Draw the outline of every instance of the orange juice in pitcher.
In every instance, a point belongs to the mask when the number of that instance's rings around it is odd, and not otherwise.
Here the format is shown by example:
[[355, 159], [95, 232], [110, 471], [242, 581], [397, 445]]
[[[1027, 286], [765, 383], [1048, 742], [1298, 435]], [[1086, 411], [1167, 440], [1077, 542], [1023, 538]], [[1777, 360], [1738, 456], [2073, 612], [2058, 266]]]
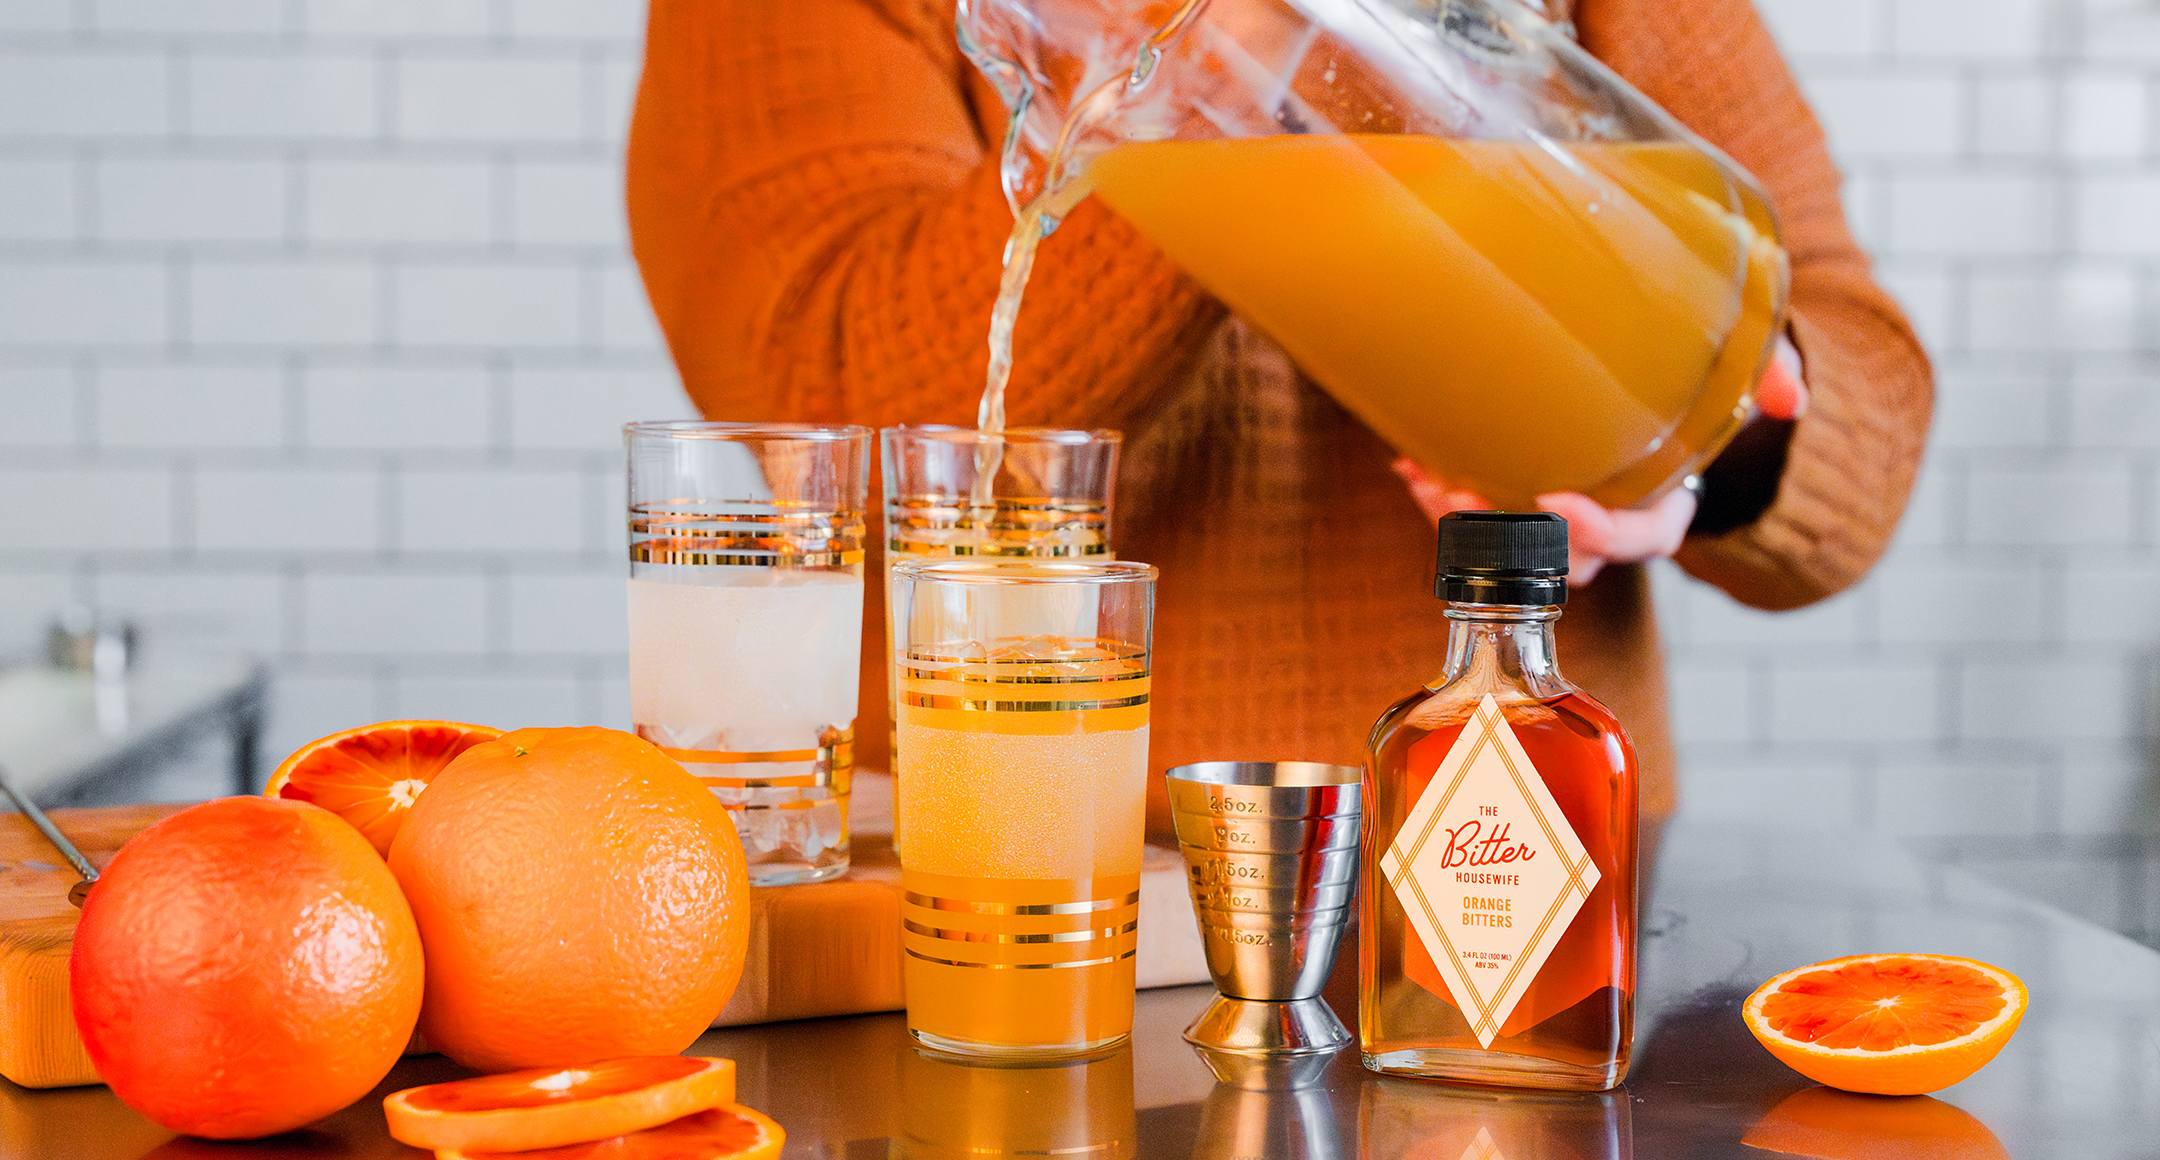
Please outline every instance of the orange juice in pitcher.
[[1729, 413], [1759, 366], [1720, 362], [1735, 330], [1767, 327], [1769, 294], [1750, 302], [1743, 283], [1758, 248], [1750, 222], [1696, 190], [1707, 166], [1679, 143], [1575, 145], [1569, 148], [1400, 134], [1284, 136], [1124, 144], [1094, 160], [1088, 176], [1094, 192], [1220, 298], [1280, 343], [1303, 369], [1405, 454], [1504, 507], [1529, 508], [1538, 493], [1578, 489], [1623, 504], [1643, 497], [1625, 486], [1644, 453], [1663, 449], [1702, 395], [1718, 396]]
[[1787, 272], [1773, 217], [1753, 180], [1527, 7], [1494, 0], [1220, 0], [959, 0], [960, 45], [1014, 110], [1000, 171], [1017, 219], [991, 329], [992, 368], [981, 413], [986, 431], [1001, 417], [1013, 322], [1036, 245], [1086, 193], [1096, 194], [1223, 301], [1281, 345], [1307, 373], [1374, 430], [1439, 477], [1505, 507], [1528, 507], [1543, 492], [1580, 491], [1612, 507], [1643, 502], [1706, 464], [1748, 414], [1754, 384], [1784, 316]]

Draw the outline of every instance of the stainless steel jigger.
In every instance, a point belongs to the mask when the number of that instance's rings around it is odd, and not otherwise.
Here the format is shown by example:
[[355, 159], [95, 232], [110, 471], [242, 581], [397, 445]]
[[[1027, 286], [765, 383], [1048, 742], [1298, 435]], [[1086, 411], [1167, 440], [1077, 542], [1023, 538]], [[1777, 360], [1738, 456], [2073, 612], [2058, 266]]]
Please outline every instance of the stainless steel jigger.
[[1189, 870], [1189, 888], [1217, 998], [1183, 1034], [1198, 1047], [1246, 1054], [1291, 1055], [1333, 1052], [1352, 1036], [1318, 995], [1329, 977], [1355, 898], [1361, 816], [1360, 770], [1316, 763], [1207, 762], [1173, 768], [1167, 774], [1174, 824]]

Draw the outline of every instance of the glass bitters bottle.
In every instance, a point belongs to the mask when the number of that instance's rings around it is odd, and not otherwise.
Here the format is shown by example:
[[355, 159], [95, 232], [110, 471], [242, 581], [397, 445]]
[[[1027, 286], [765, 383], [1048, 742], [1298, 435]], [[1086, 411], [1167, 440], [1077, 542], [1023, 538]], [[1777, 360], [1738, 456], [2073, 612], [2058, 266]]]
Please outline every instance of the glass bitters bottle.
[[1383, 1073], [1555, 1090], [1605, 1090], [1624, 1078], [1631, 1048], [1636, 946], [1637, 762], [1632, 746], [1610, 711], [1566, 682], [1557, 669], [1553, 628], [1566, 598], [1567, 524], [1549, 513], [1457, 512], [1440, 521], [1438, 588], [1450, 626], [1445, 667], [1436, 679], [1390, 707], [1374, 726], [1364, 779], [1367, 814], [1361, 907], [1361, 1047], [1364, 1066]]

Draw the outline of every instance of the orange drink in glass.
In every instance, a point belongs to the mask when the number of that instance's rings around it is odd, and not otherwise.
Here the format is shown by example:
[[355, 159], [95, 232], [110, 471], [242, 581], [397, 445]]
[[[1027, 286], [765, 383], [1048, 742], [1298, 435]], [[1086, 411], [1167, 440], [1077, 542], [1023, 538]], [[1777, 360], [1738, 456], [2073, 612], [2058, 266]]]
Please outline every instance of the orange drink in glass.
[[1023, 1059], [1085, 1055], [1125, 1040], [1131, 1029], [1148, 739], [1149, 661], [1154, 569], [1141, 563], [923, 561], [895, 565], [893, 628], [898, 694], [895, 844], [903, 868], [903, 977], [910, 1033], [927, 1048], [955, 1054]]

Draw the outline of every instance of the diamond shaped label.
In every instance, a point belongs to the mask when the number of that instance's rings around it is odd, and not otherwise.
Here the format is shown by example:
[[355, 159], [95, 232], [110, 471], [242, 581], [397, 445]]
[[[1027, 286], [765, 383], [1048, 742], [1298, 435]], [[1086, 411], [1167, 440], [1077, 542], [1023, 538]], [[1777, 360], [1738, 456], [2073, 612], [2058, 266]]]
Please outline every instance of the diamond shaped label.
[[1386, 879], [1482, 1047], [1488, 1048], [1601, 877], [1585, 848], [1558, 807], [1490, 692], [1485, 695], [1448, 751], [1381, 860]]

